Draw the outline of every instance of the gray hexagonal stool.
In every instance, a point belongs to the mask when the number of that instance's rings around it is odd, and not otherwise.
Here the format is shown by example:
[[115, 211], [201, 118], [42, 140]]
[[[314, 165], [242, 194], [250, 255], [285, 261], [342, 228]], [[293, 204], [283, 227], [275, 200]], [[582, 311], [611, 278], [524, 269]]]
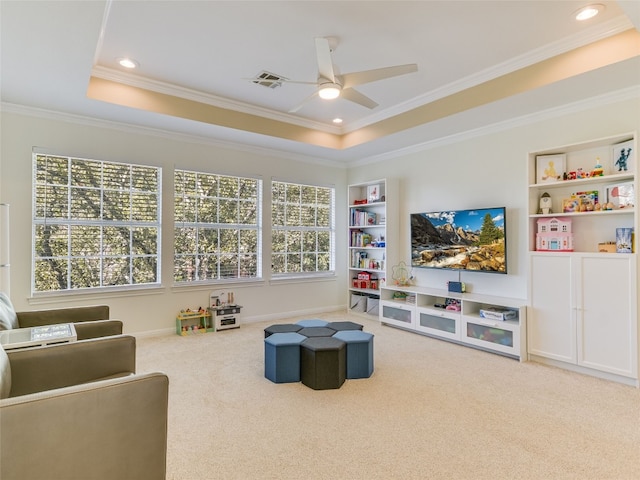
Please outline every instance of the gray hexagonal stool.
[[299, 325], [295, 324], [274, 324], [264, 329], [264, 339], [271, 335], [277, 333], [295, 333], [302, 329], [303, 327]]
[[303, 384], [315, 390], [336, 389], [341, 387], [345, 380], [346, 372], [346, 345], [343, 341], [333, 337], [315, 337], [309, 338], [302, 342], [300, 350], [301, 360], [301, 380]]

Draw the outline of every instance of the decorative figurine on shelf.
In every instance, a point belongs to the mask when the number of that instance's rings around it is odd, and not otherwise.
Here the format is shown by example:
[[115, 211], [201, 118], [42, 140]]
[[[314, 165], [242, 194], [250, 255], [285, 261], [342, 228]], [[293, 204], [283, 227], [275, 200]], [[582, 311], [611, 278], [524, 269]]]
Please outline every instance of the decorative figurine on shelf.
[[627, 162], [629, 157], [632, 150], [631, 148], [626, 149], [622, 148], [620, 151], [619, 155], [614, 165], [616, 167], [618, 167], [617, 171], [627, 171], [628, 167]]
[[539, 205], [539, 209], [538, 213], [544, 214], [548, 214], [552, 213], [552, 201], [550, 195], [546, 192], [544, 192], [540, 198]]
[[604, 176], [604, 170], [601, 164], [600, 163], [600, 158], [596, 156], [596, 164], [591, 172], [591, 177], [593, 177]]
[[405, 262], [401, 262], [397, 265], [393, 266], [392, 277], [396, 286], [410, 286], [413, 279], [413, 274], [409, 272], [409, 270]]

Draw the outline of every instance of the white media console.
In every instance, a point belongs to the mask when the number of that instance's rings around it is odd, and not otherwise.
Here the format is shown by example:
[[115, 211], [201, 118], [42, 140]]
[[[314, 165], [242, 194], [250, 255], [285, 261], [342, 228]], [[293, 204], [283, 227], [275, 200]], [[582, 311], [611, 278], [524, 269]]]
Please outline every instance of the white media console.
[[[526, 342], [526, 300], [499, 297], [470, 293], [460, 293], [437, 289], [415, 286], [385, 286], [380, 289], [380, 307], [379, 314], [381, 323], [464, 345], [489, 351], [524, 361], [527, 355]], [[481, 310], [514, 312], [505, 320], [481, 317]], [[457, 303], [460, 310], [446, 309], [447, 303]]]

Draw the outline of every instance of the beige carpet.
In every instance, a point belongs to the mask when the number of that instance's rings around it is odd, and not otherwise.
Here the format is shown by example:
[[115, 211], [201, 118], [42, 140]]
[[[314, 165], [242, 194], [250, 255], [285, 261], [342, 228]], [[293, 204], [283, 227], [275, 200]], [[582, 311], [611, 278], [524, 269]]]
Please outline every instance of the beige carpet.
[[315, 317], [331, 320], [352, 320], [364, 324], [365, 330], [374, 334], [375, 371], [370, 379], [347, 380], [339, 390], [314, 391], [299, 383], [277, 385], [264, 378], [263, 329], [272, 323], [289, 323], [297, 319], [283, 319], [277, 322], [245, 324], [239, 329], [187, 337], [173, 336], [138, 338], [138, 372], [165, 371], [170, 377], [168, 480], [231, 479], [600, 479], [631, 480], [640, 478], [640, 390], [630, 387], [530, 362], [525, 363], [384, 326], [375, 321], [336, 312]]

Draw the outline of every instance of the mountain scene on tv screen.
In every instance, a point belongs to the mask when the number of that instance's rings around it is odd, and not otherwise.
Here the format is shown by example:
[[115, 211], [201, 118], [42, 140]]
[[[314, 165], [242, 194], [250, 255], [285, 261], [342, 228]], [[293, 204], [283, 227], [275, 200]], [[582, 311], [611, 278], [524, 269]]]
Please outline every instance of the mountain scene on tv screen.
[[491, 209], [455, 211], [411, 214], [411, 235], [412, 267], [442, 268], [502, 273], [506, 273], [505, 236], [504, 227], [504, 209]]

